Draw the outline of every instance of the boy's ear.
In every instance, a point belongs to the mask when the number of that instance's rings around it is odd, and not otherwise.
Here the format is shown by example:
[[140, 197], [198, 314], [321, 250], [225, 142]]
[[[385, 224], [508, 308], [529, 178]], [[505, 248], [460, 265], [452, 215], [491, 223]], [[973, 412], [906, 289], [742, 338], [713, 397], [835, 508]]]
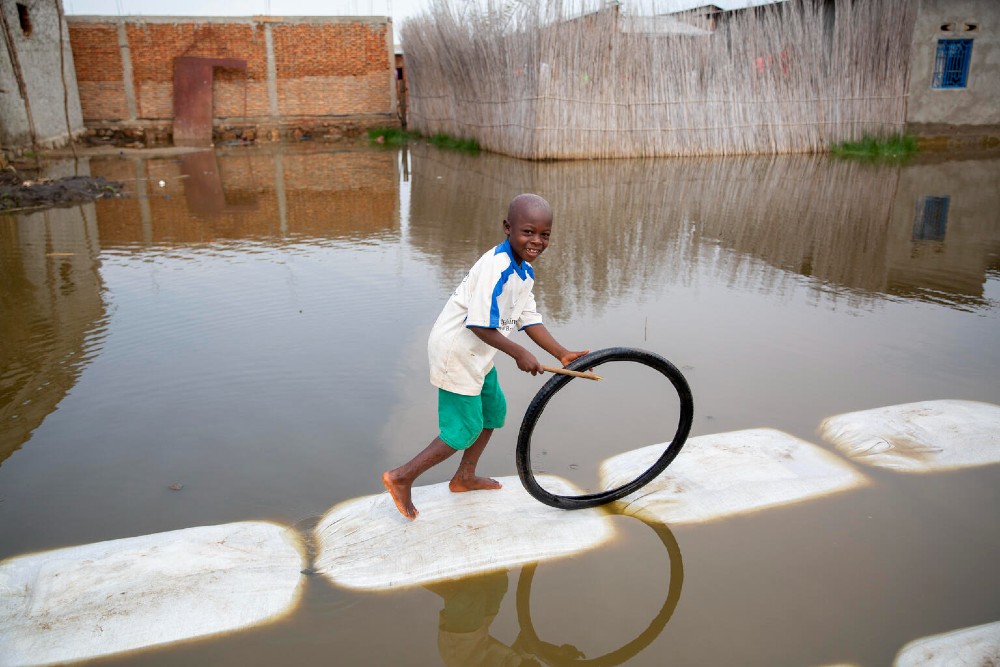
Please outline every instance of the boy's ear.
[[510, 224], [508, 220], [504, 218], [503, 223], [503, 227], [505, 235], [509, 235], [510, 231]]

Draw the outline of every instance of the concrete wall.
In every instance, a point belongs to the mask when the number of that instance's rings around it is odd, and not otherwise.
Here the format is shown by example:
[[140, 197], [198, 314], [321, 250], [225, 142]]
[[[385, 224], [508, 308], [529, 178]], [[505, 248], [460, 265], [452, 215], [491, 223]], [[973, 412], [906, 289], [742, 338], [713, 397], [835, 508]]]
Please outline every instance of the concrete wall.
[[215, 69], [213, 89], [213, 115], [215, 126], [234, 125], [254, 127], [257, 134], [275, 129], [322, 127], [350, 119], [363, 125], [384, 125], [396, 122], [396, 110], [391, 21], [383, 17], [216, 18], [196, 17], [99, 17], [74, 16], [69, 19], [83, 114], [88, 127], [113, 125], [139, 127], [170, 127], [173, 117], [173, 59], [178, 56], [243, 59], [247, 64], [246, 72], [233, 69]]
[[[5, 30], [0, 30], [3, 45], [0, 49], [0, 144], [5, 149], [23, 149], [31, 146], [31, 133], [25, 103], [18, 87], [11, 50], [15, 55], [24, 80], [37, 141], [43, 147], [65, 144], [70, 134], [79, 135], [84, 131], [72, 52], [65, 17], [62, 25], [63, 39], [63, 69], [66, 81], [66, 99], [60, 73], [59, 28], [57, 0], [0, 0]], [[26, 27], [22, 27], [18, 4], [26, 9]], [[67, 128], [66, 109], [68, 104], [69, 123]]]
[[[932, 129], [933, 125], [962, 126], [1000, 126], [1000, 3], [995, 0], [921, 0], [915, 26], [911, 55], [910, 93], [907, 116], [907, 121], [912, 130]], [[968, 77], [968, 86], [964, 89], [935, 89], [931, 87], [938, 39], [974, 39]], [[975, 30], [967, 30], [967, 24], [976, 25]], [[950, 31], [941, 28], [947, 25], [953, 27]]]

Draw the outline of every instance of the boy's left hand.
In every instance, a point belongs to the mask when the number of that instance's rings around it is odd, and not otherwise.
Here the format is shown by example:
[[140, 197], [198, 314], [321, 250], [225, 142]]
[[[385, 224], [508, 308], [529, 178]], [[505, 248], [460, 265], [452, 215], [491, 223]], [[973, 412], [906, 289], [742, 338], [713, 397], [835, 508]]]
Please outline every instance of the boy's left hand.
[[567, 366], [573, 361], [589, 353], [589, 350], [582, 351], [568, 351], [563, 355], [558, 358], [563, 367]]

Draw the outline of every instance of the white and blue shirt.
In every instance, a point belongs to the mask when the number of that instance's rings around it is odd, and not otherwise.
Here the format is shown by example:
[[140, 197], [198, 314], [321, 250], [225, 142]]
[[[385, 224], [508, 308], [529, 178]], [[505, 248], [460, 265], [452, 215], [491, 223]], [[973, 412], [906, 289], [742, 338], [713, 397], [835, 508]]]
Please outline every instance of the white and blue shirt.
[[431, 331], [428, 344], [431, 384], [454, 393], [473, 396], [480, 394], [485, 376], [494, 366], [493, 359], [498, 350], [480, 340], [470, 329], [475, 327], [496, 329], [508, 338], [512, 331], [543, 323], [533, 296], [534, 274], [532, 267], [525, 261], [519, 265], [515, 260], [508, 239], [480, 257], [448, 300]]

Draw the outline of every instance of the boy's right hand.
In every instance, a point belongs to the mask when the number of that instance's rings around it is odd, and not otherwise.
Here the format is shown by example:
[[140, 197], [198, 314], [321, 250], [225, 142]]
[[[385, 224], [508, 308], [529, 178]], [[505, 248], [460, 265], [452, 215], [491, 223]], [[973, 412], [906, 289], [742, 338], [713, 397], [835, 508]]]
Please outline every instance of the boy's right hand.
[[533, 354], [522, 348], [514, 358], [519, 369], [526, 372], [536, 375], [544, 372], [542, 365]]
[[566, 351], [563, 355], [558, 357], [563, 367], [567, 367], [573, 361], [580, 357], [584, 356], [590, 352], [589, 350], [577, 351]]

